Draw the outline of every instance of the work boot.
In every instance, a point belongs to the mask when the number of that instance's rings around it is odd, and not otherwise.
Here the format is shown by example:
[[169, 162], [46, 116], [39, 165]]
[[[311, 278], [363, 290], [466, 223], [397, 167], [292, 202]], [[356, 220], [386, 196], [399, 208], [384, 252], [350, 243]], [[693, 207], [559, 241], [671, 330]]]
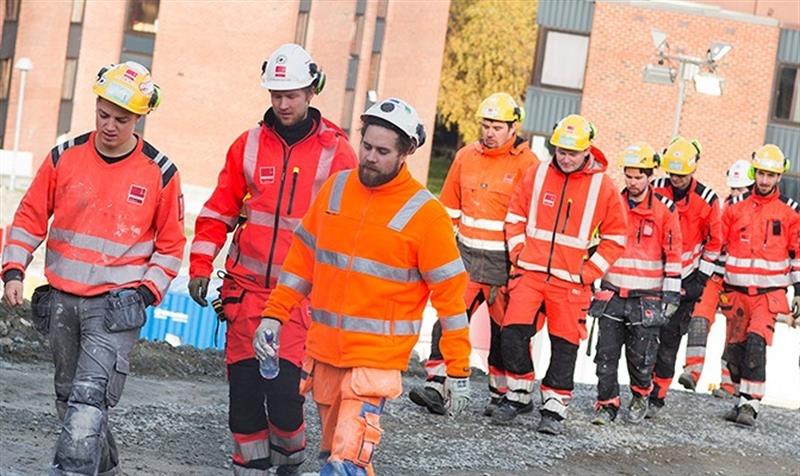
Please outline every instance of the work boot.
[[483, 416], [491, 417], [500, 404], [503, 398], [491, 398], [489, 403], [485, 407], [483, 412]]
[[592, 424], [602, 426], [609, 424], [614, 421], [617, 415], [617, 408], [610, 406], [603, 406], [596, 410], [595, 417], [591, 422]]
[[530, 413], [534, 407], [532, 401], [527, 404], [522, 404], [503, 399], [495, 409], [492, 414], [492, 424], [501, 425], [508, 425], [519, 415], [525, 413]]
[[720, 387], [716, 388], [712, 391], [712, 395], [717, 398], [726, 399], [732, 398], [736, 396], [735, 392], [731, 389], [726, 388], [726, 386], [722, 385]]
[[665, 404], [664, 399], [654, 398], [656, 397], [649, 397], [649, 404], [645, 414], [645, 419], [651, 419], [655, 418], [660, 411], [661, 411]]
[[278, 476], [299, 476], [301, 475], [300, 471], [300, 467], [299, 463], [294, 465], [282, 465], [277, 467], [276, 474]]
[[695, 391], [696, 389], [696, 383], [691, 373], [685, 370], [679, 377], [678, 382], [682, 385], [688, 390]]
[[757, 416], [755, 409], [751, 406], [747, 404], [744, 404], [739, 407], [738, 415], [735, 421], [737, 425], [742, 426], [751, 427], [755, 425], [755, 421]]
[[649, 398], [636, 395], [634, 395], [629, 403], [627, 415], [627, 421], [634, 424], [639, 424], [644, 418], [649, 408], [648, 399]]
[[537, 432], [545, 434], [554, 435], [560, 435], [563, 429], [563, 424], [553, 416], [549, 414], [543, 413], [541, 419], [537, 428]]
[[428, 387], [415, 387], [410, 391], [409, 396], [411, 401], [420, 406], [426, 407], [429, 412], [433, 414], [442, 415], [446, 415], [446, 410], [443, 397], [439, 392], [432, 388]]
[[724, 419], [730, 422], [736, 422], [738, 417], [739, 412], [739, 408], [736, 404], [724, 414]]

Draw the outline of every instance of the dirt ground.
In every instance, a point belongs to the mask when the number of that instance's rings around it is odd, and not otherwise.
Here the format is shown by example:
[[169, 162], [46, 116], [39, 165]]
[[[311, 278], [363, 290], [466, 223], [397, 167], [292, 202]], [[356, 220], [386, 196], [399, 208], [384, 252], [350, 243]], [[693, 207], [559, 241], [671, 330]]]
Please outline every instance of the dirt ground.
[[[485, 375], [472, 377], [473, 400], [466, 415], [454, 419], [428, 415], [406, 399], [408, 389], [420, 382], [421, 366], [416, 361], [405, 377], [405, 394], [389, 404], [382, 422], [385, 433], [374, 462], [379, 475], [441, 475], [498, 476], [546, 474], [583, 475], [607, 474], [710, 475], [800, 475], [800, 411], [764, 406], [755, 429], [743, 429], [722, 420], [721, 416], [732, 402], [678, 391], [670, 394], [667, 406], [657, 419], [635, 426], [619, 421], [606, 428], [590, 425], [595, 388], [587, 385], [577, 385], [565, 435], [549, 438], [535, 432], [538, 414], [520, 416], [512, 427], [493, 427], [480, 413], [488, 398]], [[227, 390], [221, 353], [171, 347], [166, 344], [141, 342], [131, 356], [133, 369], [120, 404], [111, 411], [111, 422], [120, 450], [125, 475], [222, 475], [231, 474], [229, 454], [231, 445], [227, 430]], [[0, 476], [36, 475], [45, 473], [59, 429], [53, 405], [52, 367], [46, 342], [25, 323], [27, 311], [13, 312], [0, 306]], [[302, 470], [313, 473], [321, 467], [315, 457], [320, 436], [315, 407], [307, 401], [308, 459]]]

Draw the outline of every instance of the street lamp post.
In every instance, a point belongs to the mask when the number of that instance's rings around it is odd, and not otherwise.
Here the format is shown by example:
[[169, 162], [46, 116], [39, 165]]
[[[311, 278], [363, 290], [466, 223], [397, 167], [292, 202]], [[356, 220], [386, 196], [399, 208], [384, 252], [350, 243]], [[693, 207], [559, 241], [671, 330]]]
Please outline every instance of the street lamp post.
[[18, 154], [21, 129], [21, 123], [24, 101], [25, 89], [27, 74], [33, 67], [31, 60], [26, 57], [21, 57], [13, 67], [21, 72], [18, 102], [16, 112], [15, 132], [13, 146], [13, 150], [9, 186], [10, 190], [15, 190], [16, 186], [15, 180], [16, 178], [16, 169]]

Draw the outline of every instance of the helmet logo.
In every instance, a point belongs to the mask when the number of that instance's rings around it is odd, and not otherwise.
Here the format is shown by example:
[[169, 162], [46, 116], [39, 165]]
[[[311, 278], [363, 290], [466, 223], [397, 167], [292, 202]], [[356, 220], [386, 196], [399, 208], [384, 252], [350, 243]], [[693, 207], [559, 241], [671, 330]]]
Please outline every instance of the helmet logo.
[[128, 68], [123, 75], [123, 78], [130, 82], [131, 82], [135, 81], [138, 76], [138, 73], [132, 69]]
[[682, 152], [678, 150], [677, 150], [673, 152], [673, 154], [676, 158], [680, 158], [682, 156]]
[[380, 105], [381, 112], [382, 111], [388, 113], [393, 111], [395, 108], [395, 104], [392, 102], [386, 101]]
[[275, 66], [274, 75], [276, 78], [285, 78], [286, 76], [286, 66], [281, 64], [279, 64]]

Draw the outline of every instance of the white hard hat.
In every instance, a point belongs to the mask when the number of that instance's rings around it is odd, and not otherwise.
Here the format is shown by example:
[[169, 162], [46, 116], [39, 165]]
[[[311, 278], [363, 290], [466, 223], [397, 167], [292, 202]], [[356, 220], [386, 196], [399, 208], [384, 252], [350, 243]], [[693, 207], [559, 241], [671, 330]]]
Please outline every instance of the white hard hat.
[[287, 43], [279, 47], [262, 65], [261, 86], [267, 89], [277, 91], [283, 91], [299, 89], [314, 85], [315, 93], [321, 92], [325, 82], [325, 75], [318, 67], [308, 52], [298, 44]]
[[754, 180], [750, 178], [748, 172], [752, 164], [746, 160], [740, 159], [733, 163], [726, 173], [727, 177], [726, 184], [731, 188], [743, 188], [751, 186], [754, 182]]
[[426, 136], [424, 128], [415, 109], [403, 100], [395, 98], [390, 98], [376, 103], [361, 115], [362, 120], [367, 116], [375, 117], [385, 120], [398, 128], [406, 134], [414, 143], [417, 148], [422, 146], [425, 142]]

